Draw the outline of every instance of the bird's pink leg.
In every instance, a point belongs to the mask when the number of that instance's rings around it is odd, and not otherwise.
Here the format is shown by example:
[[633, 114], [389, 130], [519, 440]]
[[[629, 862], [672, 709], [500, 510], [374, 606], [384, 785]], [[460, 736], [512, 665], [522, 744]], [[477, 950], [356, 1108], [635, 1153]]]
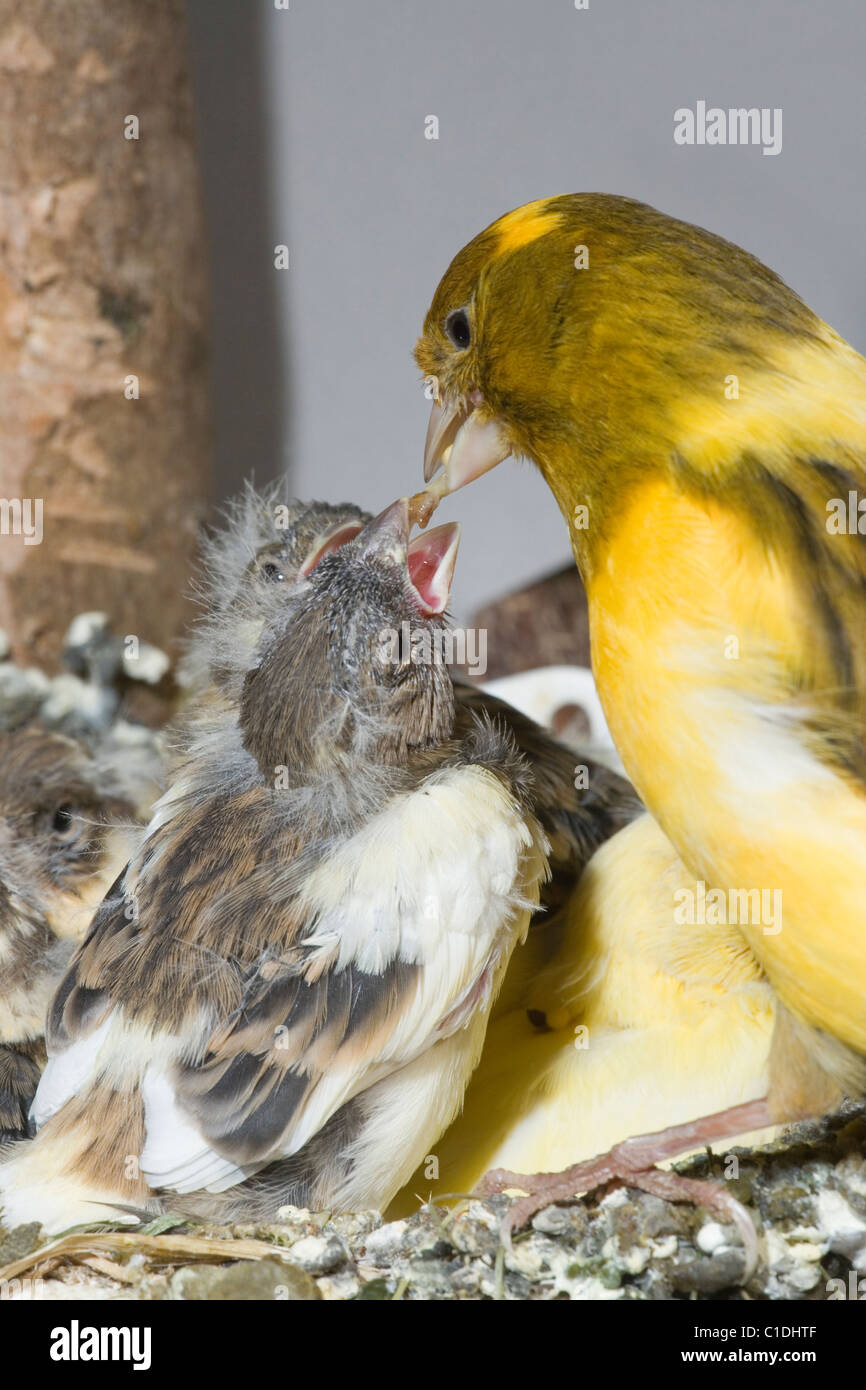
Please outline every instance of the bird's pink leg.
[[744, 1243], [748, 1274], [754, 1269], [757, 1257], [757, 1237], [752, 1219], [744, 1207], [718, 1183], [687, 1178], [653, 1166], [685, 1152], [774, 1124], [766, 1100], [757, 1100], [655, 1133], [625, 1139], [605, 1154], [577, 1164], [561, 1172], [526, 1175], [502, 1169], [490, 1170], [475, 1189], [478, 1196], [488, 1196], [514, 1187], [528, 1194], [512, 1204], [503, 1220], [503, 1235], [509, 1240], [511, 1232], [526, 1223], [540, 1208], [610, 1184], [632, 1186], [672, 1201], [684, 1201], [703, 1206], [737, 1225]]

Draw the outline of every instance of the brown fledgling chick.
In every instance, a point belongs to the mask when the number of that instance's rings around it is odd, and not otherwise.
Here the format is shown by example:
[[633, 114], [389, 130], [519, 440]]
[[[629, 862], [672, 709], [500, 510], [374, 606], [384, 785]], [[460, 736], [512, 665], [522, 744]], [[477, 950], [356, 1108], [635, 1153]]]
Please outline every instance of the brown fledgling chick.
[[[372, 517], [353, 503], [286, 502], [278, 485], [259, 491], [249, 484], [227, 509], [225, 525], [206, 540], [196, 589], [203, 612], [188, 643], [181, 677], [193, 695], [174, 732], [174, 744], [187, 755], [236, 709], [250, 657], [271, 611], [275, 590], [298, 582], [312, 572], [321, 559], [352, 539]], [[532, 769], [535, 788], [535, 812], [550, 845], [550, 878], [541, 891], [541, 910], [533, 924], [552, 927], [593, 851], [641, 811], [641, 804], [627, 781], [593, 758], [580, 755], [586, 776], [577, 779], [574, 752], [512, 706], [463, 679], [454, 679], [456, 735], [470, 734], [477, 716], [487, 716], [506, 726]], [[409, 542], [409, 563], [413, 573], [423, 573], [428, 552], [435, 558], [437, 533], [427, 533]], [[541, 966], [554, 947], [556, 931], [545, 931], [546, 944], [533, 942], [533, 968]]]
[[404, 498], [292, 585], [270, 575], [262, 627], [234, 709], [214, 712], [157, 808], [141, 846], [96, 917], [51, 1007], [48, 1065], [33, 1106], [38, 1136], [0, 1169], [7, 1221], [38, 1219], [50, 1230], [106, 1216], [109, 1207], [185, 1210], [218, 1218], [272, 1218], [283, 1203], [340, 1209], [385, 1205], [456, 1112], [482, 1047], [489, 1013], [515, 945], [525, 932], [546, 868], [544, 837], [531, 811], [532, 777], [506, 728], [480, 716], [463, 737], [455, 736], [454, 690], [442, 659], [418, 660], [398, 640], [406, 620], [436, 653], [457, 545], [454, 525], [427, 539], [423, 562], [410, 562], [407, 505]]
[[83, 937], [94, 910], [129, 855], [130, 839], [123, 825], [135, 814], [127, 789], [83, 744], [34, 725], [0, 735], [0, 1142], [26, 1135], [28, 1113], [45, 1059], [44, 1029], [51, 998], [69, 962], [75, 941]]
[[[249, 484], [227, 509], [225, 525], [206, 540], [196, 587], [203, 612], [188, 642], [182, 677], [193, 696], [173, 730], [173, 743], [182, 757], [193, 760], [236, 715], [244, 677], [275, 600], [283, 602], [283, 591], [311, 574], [320, 560], [353, 538], [372, 516], [351, 503], [285, 501], [278, 485], [259, 491]], [[542, 885], [538, 911], [533, 916], [530, 937], [515, 951], [493, 1015], [525, 1009], [536, 1026], [544, 1026], [544, 1015], [531, 1007], [532, 983], [556, 956], [565, 927], [565, 913], [580, 875], [595, 850], [643, 809], [627, 781], [584, 752], [578, 756], [585, 775], [577, 777], [575, 752], [509, 704], [465, 680], [454, 679], [455, 737], [469, 736], [479, 715], [506, 727], [532, 770], [534, 811], [548, 841], [550, 878]], [[409, 544], [409, 569], [420, 577], [431, 563], [435, 569], [439, 532], [417, 536]]]

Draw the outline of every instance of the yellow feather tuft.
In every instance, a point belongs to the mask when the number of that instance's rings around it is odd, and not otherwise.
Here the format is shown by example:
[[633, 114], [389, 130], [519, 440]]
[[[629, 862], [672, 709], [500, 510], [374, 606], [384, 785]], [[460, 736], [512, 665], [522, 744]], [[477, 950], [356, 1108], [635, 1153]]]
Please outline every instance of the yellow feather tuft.
[[550, 200], [542, 199], [530, 203], [503, 216], [494, 226], [498, 236], [497, 255], [505, 255], [538, 239], [557, 227], [563, 218], [560, 212], [550, 210]]

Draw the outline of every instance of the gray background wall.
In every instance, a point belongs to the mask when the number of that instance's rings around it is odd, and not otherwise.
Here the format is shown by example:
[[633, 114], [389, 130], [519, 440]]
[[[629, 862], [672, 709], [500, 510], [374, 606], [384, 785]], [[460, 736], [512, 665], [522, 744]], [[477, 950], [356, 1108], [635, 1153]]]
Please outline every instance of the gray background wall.
[[[862, 350], [866, 348], [864, 89], [866, 3], [858, 0], [595, 0], [582, 12], [569, 0], [295, 0], [288, 11], [275, 10], [273, 0], [189, 0], [209, 225], [215, 320], [214, 378], [219, 488], [228, 494], [252, 471], [261, 482], [287, 470], [296, 495], [355, 500], [375, 509], [418, 485], [428, 408], [410, 352], [436, 283], [455, 251], [501, 212], [535, 198], [565, 191], [596, 190], [630, 194], [741, 243], [775, 268], [811, 306]], [[442, 515], [464, 521], [464, 539], [453, 596], [458, 614], [563, 562], [570, 556], [565, 529], [547, 491], [528, 466], [509, 463], [442, 506]], [[673, 112], [700, 99], [719, 106], [782, 107], [783, 152], [768, 158], [756, 147], [675, 146]], [[290, 246], [291, 269], [273, 269], [273, 246]], [[424, 117], [434, 113], [441, 123], [438, 142], [424, 139]]]

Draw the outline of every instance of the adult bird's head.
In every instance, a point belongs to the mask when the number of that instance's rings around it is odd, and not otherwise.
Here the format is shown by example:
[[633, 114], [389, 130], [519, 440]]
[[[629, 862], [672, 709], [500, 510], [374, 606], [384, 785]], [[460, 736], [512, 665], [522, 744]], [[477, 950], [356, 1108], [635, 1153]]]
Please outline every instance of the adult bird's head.
[[540, 467], [567, 516], [578, 502], [604, 505], [627, 479], [682, 454], [696, 469], [717, 469], [749, 439], [753, 397], [738, 405], [725, 385], [730, 377], [760, 388], [763, 401], [762, 428], [788, 428], [791, 406], [785, 390], [779, 388], [792, 352], [808, 343], [824, 349], [829, 331], [772, 271], [731, 243], [628, 198], [576, 193], [531, 203], [497, 220], [457, 254], [437, 288], [416, 349], [416, 360], [433, 387], [434, 401], [426, 448], [425, 476], [434, 500], [466, 484], [511, 454], [527, 456]]

